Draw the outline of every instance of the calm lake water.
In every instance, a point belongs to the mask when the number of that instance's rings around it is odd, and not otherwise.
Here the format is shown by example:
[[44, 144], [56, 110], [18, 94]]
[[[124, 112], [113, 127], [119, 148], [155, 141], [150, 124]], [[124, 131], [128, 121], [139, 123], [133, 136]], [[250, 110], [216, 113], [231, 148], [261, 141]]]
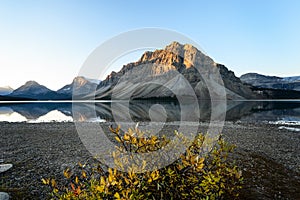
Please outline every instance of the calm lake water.
[[[5, 122], [22, 122], [31, 123], [54, 122], [70, 122], [74, 121], [93, 122], [97, 122], [116, 121], [114, 120], [123, 121], [129, 120], [136, 121], [181, 121], [181, 110], [182, 106], [179, 102], [173, 101], [148, 101], [112, 102], [104, 101], [102, 102], [78, 102], [74, 103], [68, 102], [24, 102], [20, 103], [4, 102], [0, 102], [0, 121]], [[226, 121], [253, 122], [271, 123], [296, 125], [300, 125], [300, 100], [294, 100], [292, 101], [227, 101], [226, 106]], [[199, 121], [209, 121], [211, 114], [211, 103], [206, 101], [202, 102], [198, 101], [200, 114]], [[191, 110], [195, 110], [195, 108], [188, 108]]]

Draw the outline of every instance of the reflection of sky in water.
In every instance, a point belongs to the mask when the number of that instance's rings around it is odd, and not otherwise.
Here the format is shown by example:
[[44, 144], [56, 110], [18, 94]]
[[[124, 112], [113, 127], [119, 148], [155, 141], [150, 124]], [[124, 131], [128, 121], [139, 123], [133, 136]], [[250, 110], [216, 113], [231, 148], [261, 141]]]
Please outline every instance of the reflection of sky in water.
[[10, 113], [5, 113], [7, 114], [0, 113], [0, 121], [3, 122], [23, 122], [28, 120], [23, 116], [18, 113], [14, 112]]
[[23, 116], [18, 113], [13, 111], [11, 108], [5, 107], [0, 107], [0, 121], [3, 122], [23, 122], [28, 120]]
[[[0, 105], [0, 122], [18, 122], [37, 123], [58, 122], [72, 122], [74, 121], [71, 110], [56, 110], [58, 109], [52, 110], [51, 109], [47, 112], [43, 112], [45, 111], [43, 109], [40, 113], [34, 111], [38, 111], [40, 110], [30, 109], [33, 107], [26, 107], [26, 106], [22, 109], [18, 110], [18, 112], [14, 111], [12, 108], [8, 107], [1, 107]], [[82, 120], [78, 119], [75, 121], [96, 122], [105, 122], [106, 120], [99, 118], [101, 117], [88, 118], [83, 115], [83, 116]], [[38, 108], [39, 104], [35, 104], [35, 108]], [[35, 114], [39, 117], [34, 118]], [[23, 113], [28, 115], [22, 115]], [[40, 114], [42, 113], [47, 113], [45, 114]]]
[[67, 116], [61, 112], [57, 110], [54, 110], [47, 113], [47, 114], [40, 117], [35, 120], [31, 120], [27, 122], [31, 123], [35, 123], [50, 122], [72, 122], [73, 120], [74, 119], [70, 116]]
[[7, 107], [1, 107], [0, 110], [0, 121], [3, 122], [24, 122], [33, 123], [52, 122], [72, 122], [73, 120], [74, 119], [70, 116], [67, 116], [61, 112], [57, 110], [55, 110], [51, 111], [44, 115], [36, 119], [29, 120], [25, 117], [17, 112], [15, 112], [11, 109]]

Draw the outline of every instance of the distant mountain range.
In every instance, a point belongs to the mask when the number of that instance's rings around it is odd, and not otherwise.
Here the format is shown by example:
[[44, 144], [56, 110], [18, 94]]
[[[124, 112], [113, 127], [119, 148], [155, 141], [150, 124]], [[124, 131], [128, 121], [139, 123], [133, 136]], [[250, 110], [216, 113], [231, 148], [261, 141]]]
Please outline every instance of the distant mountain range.
[[284, 77], [268, 76], [255, 73], [249, 73], [242, 75], [240, 78], [242, 82], [261, 88], [275, 89], [286, 90], [291, 90], [300, 91], [300, 76], [288, 77]]
[[[148, 51], [144, 53], [138, 61], [124, 65], [122, 69], [118, 72], [113, 72], [103, 81], [94, 80], [83, 77], [75, 77], [73, 81], [55, 92], [42, 85], [34, 81], [28, 81], [22, 86], [13, 91], [10, 87], [0, 88], [0, 100], [17, 100], [21, 99], [44, 100], [62, 100], [81, 99], [128, 99], [173, 98], [177, 95], [188, 96], [192, 93], [196, 95], [199, 99], [209, 99], [210, 95], [218, 96], [223, 87], [214, 75], [218, 71], [222, 78], [224, 84], [227, 99], [265, 99], [300, 98], [300, 76], [296, 77], [286, 77], [286, 78], [266, 76], [253, 73], [245, 74], [239, 78], [235, 76], [234, 72], [227, 69], [224, 65], [216, 63], [209, 57], [193, 46], [188, 44], [183, 45], [177, 42], [174, 42], [164, 48], [153, 52]], [[214, 90], [208, 90], [207, 86], [207, 81], [213, 86]]]
[[42, 85], [41, 85], [34, 81], [28, 81], [22, 86], [13, 91], [9, 96], [13, 97], [33, 99], [43, 100], [54, 99], [52, 100], [61, 99], [65, 99], [67, 98], [62, 95], [59, 95], [57, 92], [53, 91]]
[[72, 83], [67, 85], [56, 91], [53, 91], [42, 85], [41, 85], [34, 81], [29, 81], [27, 82], [23, 85], [10, 93], [9, 94], [0, 96], [0, 100], [2, 99], [8, 100], [11, 98], [15, 100], [17, 99], [28, 100], [30, 99], [35, 100], [70, 100], [72, 99], [72, 94], [76, 94], [73, 97], [73, 98], [78, 99], [84, 99], [86, 95], [91, 94], [93, 90], [98, 86], [97, 81], [91, 79], [87, 79], [83, 77], [75, 77]]
[[10, 86], [6, 86], [4, 87], [0, 87], [0, 95], [7, 95], [13, 92], [13, 90]]

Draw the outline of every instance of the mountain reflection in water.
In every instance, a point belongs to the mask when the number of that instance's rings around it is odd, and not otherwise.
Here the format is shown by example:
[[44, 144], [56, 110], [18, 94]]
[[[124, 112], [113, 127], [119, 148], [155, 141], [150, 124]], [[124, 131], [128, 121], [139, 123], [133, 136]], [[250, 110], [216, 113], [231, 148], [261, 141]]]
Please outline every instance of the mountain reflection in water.
[[[93, 122], [116, 121], [120, 121], [124, 122], [129, 121], [152, 121], [163, 122], [182, 121], [182, 110], [184, 106], [185, 113], [189, 114], [198, 110], [192, 105], [181, 105], [176, 101], [135, 101], [126, 102], [112, 102], [68, 103], [57, 103], [53, 102], [49, 103], [0, 103], [0, 121], [17, 122], [34, 122], [38, 123], [43, 122], [67, 122], [74, 121]], [[226, 114], [226, 121], [261, 122], [266, 121], [270, 122], [283, 120], [290, 121], [296, 121], [300, 122], [300, 101], [227, 101]], [[199, 121], [209, 121], [211, 117], [211, 102], [207, 101], [198, 101], [200, 114]], [[218, 101], [215, 106], [218, 112], [218, 107]], [[225, 113], [218, 113], [221, 115]]]

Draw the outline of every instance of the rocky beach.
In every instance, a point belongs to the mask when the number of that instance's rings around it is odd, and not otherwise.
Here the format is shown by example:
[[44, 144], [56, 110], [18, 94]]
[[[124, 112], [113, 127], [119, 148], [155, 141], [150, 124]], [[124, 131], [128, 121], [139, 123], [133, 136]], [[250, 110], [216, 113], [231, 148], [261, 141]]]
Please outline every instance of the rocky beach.
[[[26, 123], [0, 123], [0, 159], [5, 163], [12, 163], [13, 167], [0, 175], [0, 191], [9, 193], [12, 199], [49, 199], [48, 193], [50, 192], [49, 188], [41, 183], [41, 178], [54, 178], [59, 182], [63, 177], [63, 170], [68, 167], [73, 169], [79, 162], [83, 163], [87, 162], [87, 166], [93, 167], [98, 161], [93, 158], [83, 145], [77, 132], [74, 123], [38, 123], [34, 124]], [[279, 129], [280, 125], [256, 123], [255, 124], [234, 122], [226, 122], [221, 136], [228, 142], [237, 146], [230, 159], [238, 165], [242, 171], [244, 178], [244, 186], [241, 192], [240, 199], [300, 199], [300, 133], [284, 129]], [[172, 132], [178, 127], [175, 123], [165, 124], [164, 132]], [[103, 130], [108, 130], [110, 123], [100, 123]], [[203, 129], [205, 131], [207, 124], [202, 124], [199, 130]], [[140, 124], [141, 128], [146, 122]], [[90, 123], [86, 123], [87, 129]]]

